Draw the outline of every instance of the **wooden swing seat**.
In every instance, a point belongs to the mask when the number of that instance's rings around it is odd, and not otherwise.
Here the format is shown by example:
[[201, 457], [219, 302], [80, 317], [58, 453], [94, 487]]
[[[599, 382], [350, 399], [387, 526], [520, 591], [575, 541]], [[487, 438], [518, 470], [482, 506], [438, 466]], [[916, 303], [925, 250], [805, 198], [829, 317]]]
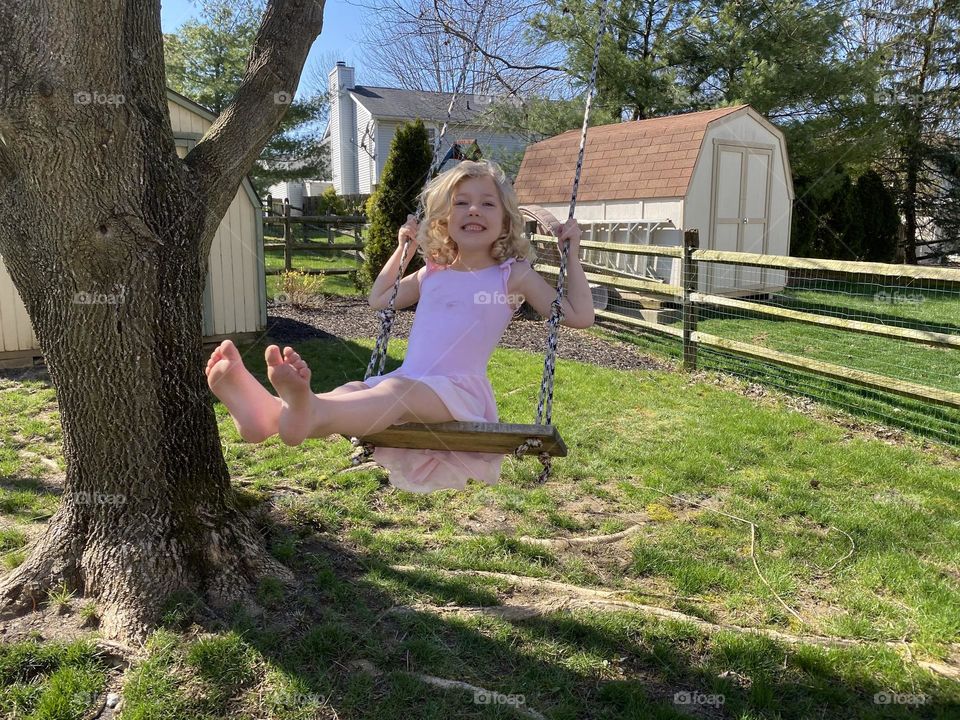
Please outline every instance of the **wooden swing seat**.
[[530, 449], [529, 454], [547, 453], [552, 456], [567, 456], [567, 448], [556, 427], [551, 425], [462, 422], [448, 422], [432, 424], [410, 423], [392, 426], [377, 433], [360, 438], [362, 443], [370, 443], [377, 447], [383, 447], [511, 454], [525, 441], [532, 438], [541, 439], [542, 447]]

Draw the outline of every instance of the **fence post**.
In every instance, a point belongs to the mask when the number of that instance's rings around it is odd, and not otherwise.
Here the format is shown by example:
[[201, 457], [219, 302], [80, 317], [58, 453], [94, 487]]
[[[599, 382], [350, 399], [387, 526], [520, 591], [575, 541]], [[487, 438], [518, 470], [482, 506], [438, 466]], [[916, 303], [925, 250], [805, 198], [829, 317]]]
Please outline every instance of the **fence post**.
[[328, 230], [327, 234], [328, 236], [327, 240], [329, 245], [333, 245], [335, 242], [335, 231], [333, 223], [328, 224], [327, 230]]
[[290, 206], [288, 198], [284, 198], [283, 211], [284, 220], [283, 221], [284, 260], [284, 267], [286, 272], [292, 271], [292, 250], [293, 238], [291, 229], [290, 214]]
[[699, 233], [697, 229], [691, 229], [684, 232], [681, 261], [682, 283], [684, 289], [682, 297], [683, 369], [690, 372], [696, 370], [697, 358], [697, 344], [691, 340], [691, 334], [696, 331], [697, 326], [698, 304], [691, 300], [690, 294], [698, 291], [698, 261], [694, 259], [693, 254], [699, 247]]

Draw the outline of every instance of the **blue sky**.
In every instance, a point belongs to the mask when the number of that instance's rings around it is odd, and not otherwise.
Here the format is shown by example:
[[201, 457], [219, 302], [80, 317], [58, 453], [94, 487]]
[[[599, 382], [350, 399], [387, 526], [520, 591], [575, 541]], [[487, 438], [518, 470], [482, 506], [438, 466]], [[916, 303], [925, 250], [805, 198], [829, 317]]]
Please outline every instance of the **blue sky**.
[[[343, 0], [327, 0], [324, 10], [322, 32], [315, 41], [307, 58], [301, 83], [309, 76], [312, 66], [316, 66], [325, 74], [332, 68], [321, 62], [321, 57], [335, 56], [332, 60], [343, 60], [357, 69], [357, 82], [362, 83], [364, 72], [360, 59], [363, 55], [355, 49], [361, 36], [362, 21], [366, 10], [357, 4]], [[184, 21], [199, 16], [199, 4], [193, 0], [161, 0], [161, 21], [162, 31], [166, 33], [174, 32]], [[369, 77], [365, 81], [372, 84]]]

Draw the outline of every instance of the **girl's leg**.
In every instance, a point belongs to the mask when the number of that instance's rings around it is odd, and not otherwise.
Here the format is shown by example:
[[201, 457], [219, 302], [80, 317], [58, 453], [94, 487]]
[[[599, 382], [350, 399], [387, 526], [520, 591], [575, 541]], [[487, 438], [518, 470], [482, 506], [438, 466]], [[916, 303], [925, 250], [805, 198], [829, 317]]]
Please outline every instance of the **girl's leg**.
[[353, 381], [337, 387], [326, 393], [319, 394], [319, 395], [328, 396], [338, 395], [363, 390], [370, 389], [368, 385], [361, 381]]
[[324, 438], [333, 434], [361, 437], [372, 434], [398, 423], [409, 422], [431, 423], [448, 422], [454, 420], [439, 396], [424, 383], [404, 378], [390, 378], [369, 389], [342, 393], [304, 396], [301, 401], [294, 400], [282, 411], [279, 427], [280, 438], [288, 445], [298, 445], [306, 438]]
[[[270, 434], [263, 437], [259, 437], [251, 442], [259, 442], [275, 435], [280, 432], [280, 412], [283, 407], [283, 400], [270, 394], [270, 398], [273, 402], [273, 406], [267, 414], [268, 419], [268, 429], [264, 431]], [[316, 397], [327, 397], [341, 395], [345, 395], [362, 390], [368, 390], [371, 388], [360, 381], [353, 381], [335, 388], [329, 392], [322, 393]]]
[[283, 401], [279, 422], [279, 436], [286, 445], [298, 445], [309, 437], [326, 437], [332, 434], [360, 437], [375, 433], [394, 424], [405, 422], [437, 423], [453, 420], [443, 401], [428, 385], [413, 379], [396, 377], [388, 378], [372, 388], [334, 395], [314, 395], [310, 389], [311, 372], [305, 361], [289, 346], [281, 352], [277, 346], [271, 344], [266, 352], [269, 379]]
[[308, 437], [324, 437], [335, 433], [350, 436], [360, 436], [372, 434], [398, 423], [412, 422], [425, 423], [436, 423], [454, 421], [453, 417], [439, 396], [427, 384], [406, 378], [390, 378], [369, 389], [331, 396], [327, 394], [314, 396], [313, 411]]

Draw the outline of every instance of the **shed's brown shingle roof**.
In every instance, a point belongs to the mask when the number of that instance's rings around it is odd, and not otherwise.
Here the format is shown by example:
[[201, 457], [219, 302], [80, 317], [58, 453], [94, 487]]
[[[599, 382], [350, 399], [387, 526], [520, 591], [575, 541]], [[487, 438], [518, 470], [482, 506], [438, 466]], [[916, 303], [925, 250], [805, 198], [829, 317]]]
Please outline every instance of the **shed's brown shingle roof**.
[[[738, 105], [699, 112], [598, 126], [589, 127], [577, 198], [585, 201], [677, 197], [685, 196], [707, 126], [711, 122], [748, 106]], [[514, 185], [520, 204], [569, 203], [579, 146], [581, 130], [575, 129], [531, 145], [527, 149]]]

